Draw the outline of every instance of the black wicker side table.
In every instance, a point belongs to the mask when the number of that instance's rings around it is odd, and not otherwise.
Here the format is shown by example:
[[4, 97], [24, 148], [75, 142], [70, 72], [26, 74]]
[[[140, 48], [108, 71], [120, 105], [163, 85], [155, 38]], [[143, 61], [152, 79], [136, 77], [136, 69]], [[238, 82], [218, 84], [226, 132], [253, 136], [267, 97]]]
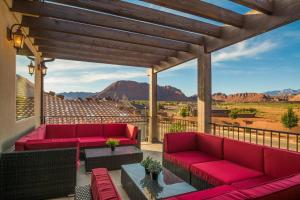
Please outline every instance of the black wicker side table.
[[190, 185], [165, 168], [163, 170], [159, 175], [157, 181], [153, 181], [150, 176], [145, 174], [144, 168], [138, 163], [134, 164], [122, 165], [121, 172], [121, 182], [123, 187], [131, 200], [152, 200], [163, 199], [182, 194], [190, 192], [197, 191], [194, 187]]
[[112, 152], [110, 148], [103, 148], [85, 149], [85, 162], [86, 172], [90, 172], [94, 168], [106, 168], [109, 170], [116, 170], [121, 168], [121, 165], [125, 164], [136, 163], [141, 162], [143, 158], [143, 153], [141, 150], [134, 146], [121, 146], [114, 149], [116, 150]]

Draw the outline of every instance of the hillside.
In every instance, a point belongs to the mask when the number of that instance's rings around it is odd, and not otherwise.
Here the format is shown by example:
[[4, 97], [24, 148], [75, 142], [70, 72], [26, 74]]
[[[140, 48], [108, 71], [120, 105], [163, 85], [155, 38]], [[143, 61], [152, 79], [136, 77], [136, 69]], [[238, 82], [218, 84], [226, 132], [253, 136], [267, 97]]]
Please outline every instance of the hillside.
[[57, 94], [59, 95], [63, 95], [65, 98], [66, 99], [72, 100], [80, 98], [84, 99], [88, 97], [96, 94], [97, 93], [87, 92], [64, 92], [62, 93]]
[[290, 89], [282, 89], [284, 90], [280, 90], [268, 91], [263, 94], [266, 94], [272, 96], [282, 96], [295, 95], [300, 94], [300, 89], [296, 90]]
[[[113, 83], [106, 88], [102, 91], [92, 96], [93, 98], [97, 98], [100, 99], [109, 97], [115, 100], [127, 99], [130, 100], [148, 100], [149, 96], [149, 84], [147, 83], [141, 83], [133, 81], [118, 81]], [[158, 100], [163, 101], [186, 101], [190, 99], [180, 90], [171, 86], [158, 86]]]

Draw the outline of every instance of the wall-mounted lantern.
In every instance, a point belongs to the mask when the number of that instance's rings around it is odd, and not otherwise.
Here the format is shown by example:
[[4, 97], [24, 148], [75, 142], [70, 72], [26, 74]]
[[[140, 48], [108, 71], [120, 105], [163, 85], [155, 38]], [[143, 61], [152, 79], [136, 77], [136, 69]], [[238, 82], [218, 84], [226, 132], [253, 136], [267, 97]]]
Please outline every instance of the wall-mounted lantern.
[[42, 69], [42, 75], [45, 76], [46, 76], [47, 72], [47, 68], [48, 69], [44, 64], [45, 63], [41, 64], [40, 69], [41, 71]]
[[28, 66], [28, 70], [30, 75], [32, 76], [33, 75], [35, 71], [35, 67], [32, 62], [32, 60]]
[[17, 52], [21, 49], [23, 48], [24, 44], [24, 43], [26, 36], [23, 32], [21, 28], [22, 28], [22, 25], [20, 24], [15, 24], [9, 29], [8, 30], [8, 36], [9, 40], [12, 40], [14, 44], [14, 48], [16, 48]]

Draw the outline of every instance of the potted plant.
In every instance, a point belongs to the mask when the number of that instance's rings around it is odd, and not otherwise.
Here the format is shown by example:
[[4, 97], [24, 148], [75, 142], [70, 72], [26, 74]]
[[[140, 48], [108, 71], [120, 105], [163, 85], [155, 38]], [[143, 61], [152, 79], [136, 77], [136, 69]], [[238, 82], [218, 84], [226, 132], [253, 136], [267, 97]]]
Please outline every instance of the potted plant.
[[141, 164], [145, 169], [146, 174], [150, 174], [149, 167], [149, 166], [151, 163], [152, 161], [153, 163], [153, 159], [149, 156], [147, 156], [146, 159], [144, 159], [141, 163]]
[[152, 180], [157, 180], [159, 174], [162, 170], [163, 169], [161, 163], [158, 161], [153, 160], [150, 164], [149, 167], [149, 172], [150, 170]]
[[106, 142], [106, 143], [109, 147], [110, 145], [111, 151], [114, 151], [116, 146], [120, 145], [119, 144], [119, 140], [111, 138], [109, 138]]

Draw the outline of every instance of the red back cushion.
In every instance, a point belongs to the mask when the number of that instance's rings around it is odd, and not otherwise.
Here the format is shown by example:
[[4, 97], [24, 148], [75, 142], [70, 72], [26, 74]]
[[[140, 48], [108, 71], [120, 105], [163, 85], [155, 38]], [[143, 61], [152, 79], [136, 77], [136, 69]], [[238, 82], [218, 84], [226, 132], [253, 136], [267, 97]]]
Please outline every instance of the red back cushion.
[[101, 124], [78, 124], [77, 123], [76, 128], [77, 137], [90, 137], [103, 136], [103, 125]]
[[165, 134], [164, 139], [164, 149], [166, 153], [170, 153], [181, 152], [185, 151], [196, 150], [197, 147], [196, 134], [195, 132], [187, 132], [185, 133], [171, 133]]
[[223, 157], [223, 138], [215, 136], [202, 133], [198, 134], [197, 135], [197, 147], [200, 151], [208, 154], [217, 158], [222, 159]]
[[47, 125], [46, 128], [46, 138], [50, 139], [53, 138], [75, 138], [76, 136], [76, 125]]
[[265, 173], [270, 176], [277, 177], [282, 177], [290, 175], [297, 173], [300, 173], [300, 153], [286, 151], [286, 150], [275, 149], [266, 147], [265, 149], [264, 147], [264, 165]]
[[127, 124], [119, 123], [115, 123], [113, 124], [103, 124], [103, 136], [106, 137], [116, 137], [121, 136], [125, 137], [126, 135], [126, 128]]
[[260, 171], [264, 172], [263, 163], [263, 147], [258, 145], [250, 144], [251, 143], [242, 142], [225, 138], [224, 139], [224, 159], [230, 161], [231, 161], [249, 168]]
[[138, 129], [136, 126], [129, 124], [127, 124], [126, 131], [126, 137], [131, 139], [135, 140], [137, 135]]
[[41, 125], [37, 130], [37, 135], [38, 133], [37, 139], [45, 139], [46, 137], [46, 125]]
[[79, 143], [77, 138], [72, 138], [70, 139], [53, 139], [35, 140], [31, 140], [26, 142], [25, 147], [26, 150], [32, 150], [47, 149], [60, 148], [77, 147]]

